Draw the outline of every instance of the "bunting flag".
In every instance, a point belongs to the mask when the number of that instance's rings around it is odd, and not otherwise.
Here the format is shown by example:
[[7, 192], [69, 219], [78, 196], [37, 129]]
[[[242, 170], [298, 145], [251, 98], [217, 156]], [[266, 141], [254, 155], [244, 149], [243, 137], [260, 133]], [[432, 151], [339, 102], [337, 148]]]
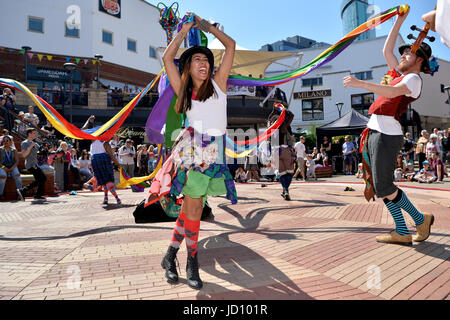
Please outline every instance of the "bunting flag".
[[50, 62], [53, 58], [54, 57], [50, 55], [46, 55], [47, 58]]
[[81, 59], [79, 58], [75, 58], [76, 64], [78, 64], [79, 63]]
[[27, 54], [29, 59], [31, 60], [34, 54], [30, 52], [28, 53]]
[[43, 99], [36, 94], [33, 94], [26, 86], [19, 82], [11, 79], [0, 78], [0, 84], [17, 90], [29, 96], [44, 115], [61, 134], [76, 139], [82, 139], [106, 141], [110, 140], [126, 119], [133, 109], [147, 92], [155, 85], [161, 75], [162, 70], [146, 87], [111, 119], [103, 125], [95, 128], [82, 130], [70, 123], [62, 116], [50, 105]]
[[44, 56], [43, 54], [37, 54], [39, 61], [41, 62]]

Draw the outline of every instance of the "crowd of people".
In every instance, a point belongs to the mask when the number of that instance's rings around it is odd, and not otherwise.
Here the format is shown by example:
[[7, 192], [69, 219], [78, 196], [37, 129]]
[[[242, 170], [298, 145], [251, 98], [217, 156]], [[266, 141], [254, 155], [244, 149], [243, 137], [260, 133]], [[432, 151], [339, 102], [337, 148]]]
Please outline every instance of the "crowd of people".
[[[44, 186], [46, 179], [45, 172], [50, 170], [54, 173], [55, 192], [66, 192], [84, 187], [93, 190], [93, 186], [97, 185], [91, 161], [90, 141], [80, 141], [60, 136], [48, 119], [42, 128], [39, 118], [34, 112], [34, 107], [29, 105], [27, 113], [18, 112], [18, 120], [13, 123], [13, 130], [21, 136], [21, 154], [25, 161], [25, 169], [35, 176], [35, 184], [23, 188], [19, 170], [19, 154], [16, 149], [13, 137], [5, 126], [4, 121], [0, 121], [0, 200], [4, 199], [4, 188], [8, 177], [13, 177], [16, 185], [18, 199], [23, 200], [28, 191], [38, 186], [38, 190], [34, 197], [43, 201]], [[151, 174], [156, 167], [158, 151], [157, 146], [142, 144], [134, 147], [134, 141], [130, 139], [120, 139], [118, 135], [114, 135], [113, 139], [109, 141], [114, 157], [117, 162], [115, 169], [123, 168], [129, 177], [138, 176], [145, 176]], [[96, 117], [91, 116], [82, 128], [91, 128]], [[116, 184], [121, 180], [117, 169], [114, 180]]]

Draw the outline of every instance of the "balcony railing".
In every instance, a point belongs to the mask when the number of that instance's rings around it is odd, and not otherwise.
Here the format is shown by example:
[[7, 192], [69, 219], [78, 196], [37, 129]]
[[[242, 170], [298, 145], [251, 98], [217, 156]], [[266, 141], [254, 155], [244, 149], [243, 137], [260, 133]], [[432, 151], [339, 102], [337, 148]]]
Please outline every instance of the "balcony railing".
[[[70, 91], [64, 90], [66, 91], [60, 91], [48, 89], [37, 89], [37, 94], [41, 97], [51, 105], [54, 106], [59, 105], [63, 106], [66, 105], [70, 105]], [[77, 106], [88, 106], [88, 91], [72, 91], [72, 105]]]

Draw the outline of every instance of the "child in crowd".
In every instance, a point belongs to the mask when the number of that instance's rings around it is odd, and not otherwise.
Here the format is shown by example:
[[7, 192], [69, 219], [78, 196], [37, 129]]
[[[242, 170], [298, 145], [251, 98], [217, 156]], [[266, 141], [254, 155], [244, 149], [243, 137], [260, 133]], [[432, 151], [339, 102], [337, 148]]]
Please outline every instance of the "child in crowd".
[[148, 155], [148, 171], [150, 175], [155, 169], [157, 165], [155, 157], [155, 154], [153, 152], [149, 152]]
[[306, 173], [307, 178], [313, 178], [316, 180], [317, 180], [315, 172], [315, 163], [313, 159], [313, 155], [309, 154], [307, 156], [306, 166], [307, 168], [307, 175]]
[[416, 176], [415, 179], [421, 183], [431, 183], [435, 181], [435, 176], [433, 171], [430, 166], [430, 163], [426, 160], [422, 162], [423, 166], [423, 167]]
[[364, 164], [360, 163], [358, 165], [358, 170], [356, 176], [356, 178], [360, 178], [359, 179], [363, 178], [363, 165]]
[[414, 168], [414, 164], [412, 163], [408, 163], [408, 165], [406, 167], [404, 174], [405, 178], [409, 181], [414, 181], [414, 177], [416, 174]]
[[238, 182], [246, 183], [247, 181], [247, 176], [244, 171], [242, 167], [239, 167], [236, 171], [235, 177], [235, 181]]
[[266, 179], [272, 181], [274, 181], [276, 176], [276, 168], [273, 166], [272, 166], [271, 162], [268, 162], [265, 166], [261, 168], [261, 176]]

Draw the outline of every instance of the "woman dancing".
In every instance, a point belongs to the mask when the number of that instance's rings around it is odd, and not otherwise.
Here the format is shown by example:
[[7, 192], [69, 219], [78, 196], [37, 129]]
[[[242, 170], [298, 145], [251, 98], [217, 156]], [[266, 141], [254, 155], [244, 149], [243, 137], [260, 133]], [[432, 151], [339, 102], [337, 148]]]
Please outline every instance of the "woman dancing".
[[[203, 283], [199, 276], [197, 245], [202, 211], [207, 195], [217, 196], [225, 193], [232, 203], [236, 203], [236, 193], [233, 179], [225, 162], [225, 137], [227, 122], [227, 107], [226, 84], [233, 62], [236, 44], [234, 40], [204, 20], [195, 15], [195, 22], [185, 23], [174, 39], [167, 48], [163, 56], [164, 65], [171, 84], [178, 98], [175, 108], [178, 113], [186, 113], [189, 123], [189, 127], [182, 131], [176, 141], [172, 151], [171, 160], [176, 171], [170, 193], [176, 196], [183, 194], [184, 198], [168, 250], [161, 264], [166, 271], [165, 275], [169, 283], [174, 283], [178, 281], [175, 259], [181, 243], [185, 238], [188, 253], [186, 269], [188, 285], [194, 289], [202, 289]], [[178, 49], [191, 28], [196, 28], [214, 35], [226, 47], [222, 60], [213, 77], [214, 65], [214, 57], [211, 51], [205, 47], [195, 46], [188, 49], [180, 56], [178, 69], [174, 61]]]

